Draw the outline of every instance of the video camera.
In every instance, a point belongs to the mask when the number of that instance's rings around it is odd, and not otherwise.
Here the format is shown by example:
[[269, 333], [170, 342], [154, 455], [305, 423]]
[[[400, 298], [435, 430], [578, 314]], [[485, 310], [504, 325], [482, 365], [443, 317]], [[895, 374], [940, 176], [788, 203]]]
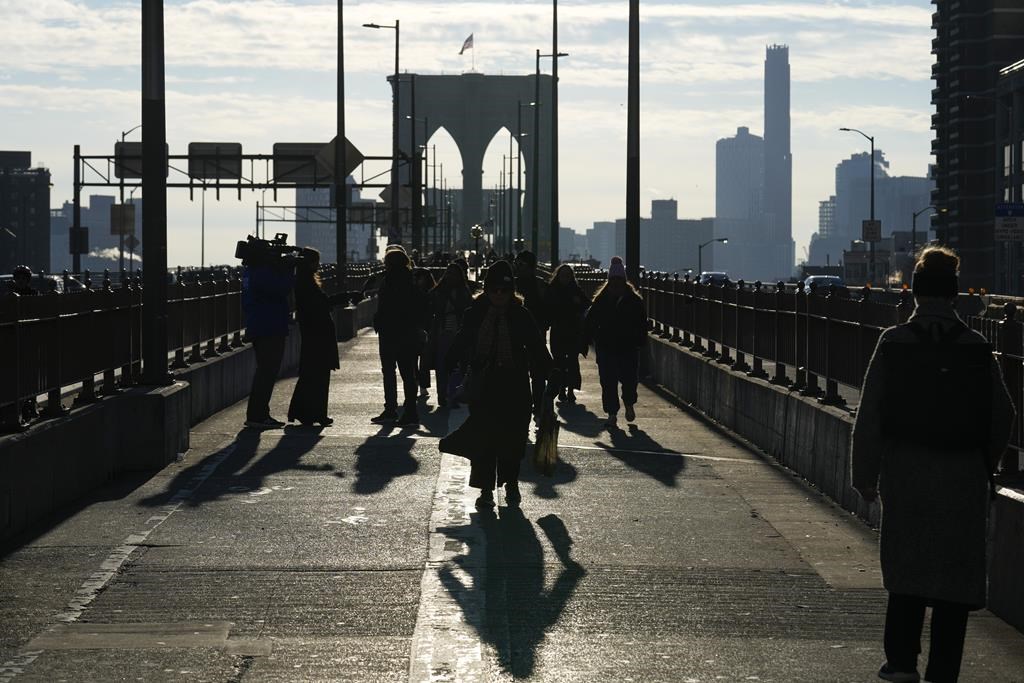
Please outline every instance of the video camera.
[[267, 266], [285, 269], [292, 269], [303, 257], [303, 250], [296, 246], [287, 246], [287, 233], [276, 233], [272, 240], [262, 239], [249, 234], [246, 240], [236, 242], [235, 258], [242, 261], [243, 265], [256, 266]]

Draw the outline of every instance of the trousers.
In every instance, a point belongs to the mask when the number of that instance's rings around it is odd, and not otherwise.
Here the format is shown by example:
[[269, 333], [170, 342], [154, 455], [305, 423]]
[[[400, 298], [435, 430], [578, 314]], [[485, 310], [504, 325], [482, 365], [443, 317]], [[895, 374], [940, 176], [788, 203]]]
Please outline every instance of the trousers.
[[597, 361], [602, 392], [602, 408], [608, 415], [616, 415], [620, 408], [619, 393], [619, 385], [621, 385], [622, 402], [629, 406], [637, 403], [637, 394], [639, 367], [639, 351], [635, 347], [622, 351], [597, 348]]
[[387, 345], [381, 344], [379, 349], [383, 378], [386, 408], [397, 408], [397, 380], [395, 372], [396, 366], [402, 379], [403, 384], [404, 404], [408, 406], [416, 404], [418, 387], [418, 355], [415, 350], [408, 350], [399, 345]]
[[247, 420], [263, 420], [269, 417], [269, 403], [280, 368], [284, 353], [286, 336], [255, 337], [252, 342], [256, 361], [256, 370], [254, 374], [247, 406]]
[[890, 593], [888, 603], [884, 635], [884, 648], [889, 665], [900, 671], [914, 671], [917, 667], [917, 660], [921, 650], [921, 637], [926, 607], [930, 602], [932, 606], [931, 639], [927, 668], [924, 678], [933, 683], [949, 683], [957, 681], [961, 664], [969, 609], [967, 605], [943, 601], [928, 600], [921, 597]]

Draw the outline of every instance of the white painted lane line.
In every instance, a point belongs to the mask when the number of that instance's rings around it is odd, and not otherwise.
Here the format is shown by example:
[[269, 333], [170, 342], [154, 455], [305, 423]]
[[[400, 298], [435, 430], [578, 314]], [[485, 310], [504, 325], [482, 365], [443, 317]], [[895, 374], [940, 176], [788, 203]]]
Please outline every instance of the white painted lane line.
[[[482, 530], [470, 520], [476, 492], [468, 486], [470, 471], [469, 460], [449, 454], [442, 454], [430, 521], [428, 557], [421, 582], [421, 596], [411, 648], [409, 679], [412, 683], [488, 681], [490, 672], [497, 670], [497, 654], [493, 647], [482, 642], [478, 631], [484, 627], [486, 608], [486, 540]], [[461, 423], [465, 416], [464, 409], [451, 417], [450, 426]], [[481, 558], [475, 561], [465, 561], [466, 557]]]
[[[180, 508], [182, 504], [192, 496], [225, 460], [233, 454], [237, 446], [232, 438], [206, 460], [205, 464], [189, 481], [183, 489], [179, 489], [157, 513], [146, 520], [145, 527], [132, 533], [103, 560], [97, 570], [78, 589], [65, 608], [53, 617], [56, 622], [35, 637], [53, 632], [62, 624], [70, 624], [76, 622], [85, 610], [106, 587], [134, 551], [163, 523]], [[42, 651], [18, 653], [27, 663], [0, 668], [0, 672], [18, 670], [6, 677], [0, 673], [0, 683], [9, 683], [18, 675], [24, 672]]]
[[597, 451], [617, 453], [649, 455], [657, 455], [674, 456], [689, 459], [714, 461], [763, 466], [768, 465], [763, 461], [759, 460], [712, 456], [665, 450], [637, 450], [617, 448], [608, 446], [587, 446], [559, 443], [559, 449]]

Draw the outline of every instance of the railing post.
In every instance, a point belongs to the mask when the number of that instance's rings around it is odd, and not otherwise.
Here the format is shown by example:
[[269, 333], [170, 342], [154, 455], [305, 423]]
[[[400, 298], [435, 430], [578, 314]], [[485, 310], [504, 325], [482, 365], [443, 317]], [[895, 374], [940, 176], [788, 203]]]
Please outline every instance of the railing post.
[[664, 339], [671, 338], [671, 333], [670, 329], [672, 323], [670, 301], [670, 291], [671, 275], [664, 271], [661, 275], [661, 280], [659, 290], [659, 298], [660, 302], [659, 309], [659, 313], [662, 320], [659, 336]]
[[812, 369], [811, 355], [812, 343], [812, 326], [811, 303], [817, 288], [816, 284], [812, 283], [809, 289], [804, 291], [805, 333], [805, 386], [799, 393], [804, 396], [817, 398], [822, 394], [818, 382], [818, 376]]
[[[209, 337], [206, 341], [206, 350], [203, 357], [207, 359], [218, 357], [219, 353], [216, 348], [216, 315], [217, 311], [216, 298], [216, 273], [211, 270], [207, 274], [207, 283], [200, 290], [200, 314], [207, 322], [207, 333]], [[204, 289], [209, 289], [209, 294], [202, 293]], [[203, 327], [201, 320], [200, 331]]]
[[785, 282], [779, 281], [776, 285], [773, 300], [774, 305], [773, 328], [773, 352], [775, 363], [774, 374], [770, 381], [772, 384], [780, 386], [789, 386], [791, 383], [787, 374], [785, 364], [782, 360], [781, 348], [782, 332], [783, 329], [780, 302], [782, 297], [785, 292]]
[[[1016, 320], [1017, 307], [1012, 301], [1004, 304], [1003, 319], [999, 322], [998, 345], [1000, 361], [1004, 379], [1011, 396], [1017, 398], [1021, 396], [1022, 384], [1022, 340], [1021, 323]], [[1021, 407], [1017, 405], [1017, 414], [1014, 421], [1011, 436], [1010, 446], [1004, 451], [999, 464], [998, 472], [1001, 477], [1015, 477], [1021, 473], [1020, 456], [1015, 446], [1019, 445], [1019, 439], [1021, 432]]]
[[746, 361], [746, 355], [742, 348], [742, 334], [743, 330], [741, 322], [741, 300], [743, 292], [746, 283], [741, 279], [736, 284], [735, 319], [734, 323], [735, 341], [735, 360], [730, 367], [731, 370], [744, 373], [749, 372], [750, 368]]
[[222, 272], [221, 288], [222, 292], [223, 306], [218, 307], [221, 311], [223, 315], [223, 323], [221, 327], [221, 341], [217, 349], [218, 353], [221, 354], [230, 352], [231, 346], [229, 341], [230, 307], [230, 274]]
[[680, 315], [679, 304], [680, 290], [679, 273], [672, 274], [670, 302], [672, 330], [670, 341], [675, 343], [679, 343], [681, 339], [680, 334]]
[[730, 348], [725, 344], [726, 319], [727, 315], [726, 300], [728, 289], [727, 284], [723, 282], [720, 288], [721, 289], [719, 303], [720, 308], [719, 327], [719, 336], [720, 352], [717, 359], [718, 364], [732, 365], [733, 358], [730, 352]]
[[[119, 394], [120, 392], [116, 385], [115, 370], [113, 367], [107, 367], [103, 373], [103, 382], [102, 393], [107, 396]], [[104, 307], [109, 317], [112, 308], [110, 303], [113, 298], [113, 289], [109, 269], [104, 269], [103, 292], [103, 296], [108, 301]]]
[[711, 295], [714, 289], [713, 285], [709, 283], [702, 286], [704, 305], [705, 303], [705, 323], [704, 336], [705, 348], [703, 352], [703, 356], [713, 359], [718, 357], [718, 353], [712, 331], [711, 319], [712, 303]]
[[[86, 302], [89, 308], [85, 314], [89, 323], [87, 328], [89, 332], [88, 337], [84, 342], [88, 347], [97, 344], [97, 337], [94, 333], [94, 313], [95, 305], [90, 272], [87, 268], [84, 274], [84, 283], [86, 290], [80, 296], [87, 297]], [[95, 386], [95, 377], [90, 369], [89, 374], [81, 379], [82, 386], [73, 403], [75, 407], [89, 404], [98, 401]], [[92, 356], [91, 352], [86, 352], [88, 357]], [[83, 315], [80, 311], [77, 315]]]
[[759, 279], [754, 285], [752, 314], [753, 322], [752, 335], [753, 345], [751, 350], [752, 364], [752, 369], [747, 373], [749, 377], [761, 379], [767, 379], [767, 374], [763, 368], [763, 363], [762, 358], [758, 353], [758, 340], [760, 336], [759, 318], [758, 313], [761, 312], [759, 305], [762, 295], [763, 284]]
[[183, 369], [188, 367], [188, 363], [185, 359], [185, 318], [184, 295], [184, 284], [182, 281], [182, 267], [178, 266], [176, 270], [175, 284], [173, 288], [168, 288], [169, 305], [167, 310], [170, 310], [170, 300], [176, 294], [178, 299], [177, 303], [178, 317], [178, 338], [177, 340], [174, 359], [170, 366], [171, 370]]
[[835, 378], [836, 374], [833, 362], [833, 355], [831, 350], [833, 345], [833, 327], [832, 323], [833, 313], [832, 309], [835, 301], [836, 286], [831, 284], [829, 292], [825, 299], [825, 367], [826, 371], [825, 382], [825, 395], [818, 400], [824, 405], [839, 406], [845, 406], [846, 402], [838, 392], [838, 383]]
[[[228, 300], [235, 300], [235, 305], [239, 308], [238, 315], [238, 325], [234, 332], [231, 344], [232, 348], [239, 348], [243, 346], [241, 335], [241, 326], [245, 323], [241, 309], [241, 283], [240, 272], [236, 269], [231, 274], [230, 282], [235, 283], [239, 293], [237, 297], [231, 296]], [[231, 289], [229, 283], [229, 290]]]
[[183, 297], [184, 315], [191, 309], [194, 313], [193, 319], [195, 323], [193, 327], [195, 334], [191, 348], [191, 352], [187, 361], [190, 364], [202, 363], [204, 360], [201, 347], [201, 338], [200, 340], [202, 310], [201, 309], [201, 291], [202, 287], [201, 278], [201, 272], [197, 270], [194, 283], [197, 296], [193, 297], [190, 302], [187, 296]]
[[688, 348], [693, 348], [694, 344], [691, 333], [694, 328], [695, 310], [693, 292], [693, 283], [690, 278], [690, 273], [684, 274], [683, 289], [683, 333], [681, 341], [681, 345]]
[[800, 305], [804, 298], [804, 283], [800, 280], [794, 292], [794, 347], [795, 379], [790, 388], [795, 391], [803, 392], [807, 385], [806, 380], [806, 366], [807, 358], [806, 335], [800, 335]]

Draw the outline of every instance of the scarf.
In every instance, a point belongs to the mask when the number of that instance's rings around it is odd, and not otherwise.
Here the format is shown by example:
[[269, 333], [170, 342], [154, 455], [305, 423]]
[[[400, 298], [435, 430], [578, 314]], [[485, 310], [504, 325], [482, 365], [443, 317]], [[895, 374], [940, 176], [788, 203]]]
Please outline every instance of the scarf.
[[510, 366], [513, 360], [511, 337], [507, 317], [507, 309], [500, 309], [494, 306], [489, 306], [479, 330], [476, 349], [476, 358], [497, 367]]

